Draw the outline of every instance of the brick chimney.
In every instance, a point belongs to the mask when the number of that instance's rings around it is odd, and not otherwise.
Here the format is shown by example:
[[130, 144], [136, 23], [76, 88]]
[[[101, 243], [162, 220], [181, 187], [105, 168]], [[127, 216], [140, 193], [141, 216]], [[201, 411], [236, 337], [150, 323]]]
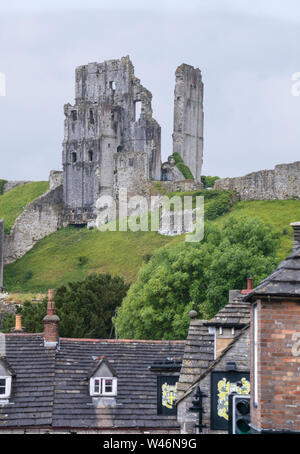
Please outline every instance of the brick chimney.
[[294, 231], [293, 247], [293, 251], [295, 251], [300, 248], [300, 222], [295, 222], [290, 224]]
[[48, 289], [48, 294], [47, 315], [43, 318], [44, 324], [44, 345], [47, 347], [54, 347], [57, 345], [59, 337], [59, 331], [58, 327], [59, 323], [59, 317], [55, 313], [54, 289]]
[[247, 289], [245, 289], [241, 290], [242, 295], [246, 295], [252, 291], [253, 289], [253, 279], [249, 277], [247, 279]]

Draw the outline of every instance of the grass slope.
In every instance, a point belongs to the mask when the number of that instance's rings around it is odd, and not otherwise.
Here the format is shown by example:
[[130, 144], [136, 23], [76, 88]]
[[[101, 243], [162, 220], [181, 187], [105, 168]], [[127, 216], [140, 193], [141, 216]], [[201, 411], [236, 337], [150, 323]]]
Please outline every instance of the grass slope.
[[280, 259], [282, 260], [290, 254], [292, 250], [293, 236], [293, 230], [289, 224], [300, 220], [300, 200], [274, 200], [252, 201], [244, 201], [236, 203], [232, 206], [230, 212], [225, 214], [214, 221], [220, 225], [227, 217], [232, 216], [239, 218], [245, 216], [254, 217], [258, 217], [264, 222], [272, 226], [274, 230], [281, 234], [281, 246], [279, 252]]
[[129, 282], [134, 280], [141, 265], [159, 248], [169, 243], [174, 243], [181, 241], [181, 237], [168, 237], [160, 235], [155, 232], [101, 232], [97, 230], [92, 230], [70, 227], [62, 229], [38, 242], [33, 249], [15, 263], [6, 266], [4, 272], [5, 288], [9, 290], [28, 292], [45, 291], [49, 288], [56, 288], [71, 281], [81, 280], [92, 272], [108, 272], [122, 276]]
[[[71, 281], [81, 279], [93, 272], [108, 272], [122, 276], [129, 282], [134, 281], [141, 265], [158, 249], [167, 244], [171, 246], [183, 240], [184, 236], [170, 237], [162, 236], [154, 232], [101, 232], [97, 230], [79, 229], [70, 227], [59, 231], [38, 242], [33, 249], [20, 259], [14, 263], [5, 267], [4, 274], [5, 287], [10, 291], [33, 292], [44, 292], [50, 287], [56, 288]], [[214, 221], [219, 225], [229, 216], [241, 217], [243, 216], [258, 217], [270, 225], [281, 234], [281, 247], [279, 253], [280, 259], [284, 259], [292, 250], [292, 230], [289, 226], [290, 222], [300, 220], [300, 201], [295, 200], [277, 201], [258, 201], [236, 202], [230, 207], [223, 193], [222, 197], [213, 198], [206, 203], [206, 210], [210, 211], [214, 217], [222, 212]]]
[[5, 233], [9, 233], [16, 219], [23, 211], [26, 206], [27, 205], [38, 197], [43, 194], [48, 190], [49, 186], [48, 182], [43, 181], [41, 182], [37, 182], [27, 183], [21, 186], [16, 187], [12, 189], [3, 195], [0, 195], [0, 219], [4, 218], [5, 226]]

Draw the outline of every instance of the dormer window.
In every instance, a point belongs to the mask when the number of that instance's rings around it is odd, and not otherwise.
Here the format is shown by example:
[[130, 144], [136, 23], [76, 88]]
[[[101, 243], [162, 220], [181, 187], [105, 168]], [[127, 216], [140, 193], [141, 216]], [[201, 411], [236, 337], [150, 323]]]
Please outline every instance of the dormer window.
[[11, 394], [11, 376], [0, 376], [0, 400], [9, 398]]
[[97, 396], [116, 396], [117, 394], [117, 378], [113, 377], [114, 378], [102, 377], [95, 377], [90, 379], [90, 395]]
[[12, 383], [12, 379], [15, 375], [15, 373], [11, 366], [9, 364], [5, 356], [0, 357], [0, 404], [4, 404], [9, 401], [6, 400], [11, 396]]
[[112, 397], [117, 396], [117, 375], [115, 371], [108, 361], [108, 360], [103, 357], [98, 357], [94, 358], [95, 362], [91, 369], [89, 376], [89, 387], [90, 395], [96, 397]]

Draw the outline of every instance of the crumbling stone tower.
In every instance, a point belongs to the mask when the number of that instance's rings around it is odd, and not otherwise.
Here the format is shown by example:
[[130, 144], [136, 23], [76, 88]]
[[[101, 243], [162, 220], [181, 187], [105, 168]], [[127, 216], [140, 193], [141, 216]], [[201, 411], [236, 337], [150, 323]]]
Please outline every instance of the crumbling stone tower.
[[173, 153], [177, 152], [183, 158], [184, 162], [190, 169], [194, 177], [196, 182], [200, 182], [203, 159], [203, 84], [200, 69], [194, 67], [186, 64], [181, 64], [177, 69], [175, 74], [176, 78], [174, 97], [174, 118], [173, 141]]
[[[127, 187], [128, 192], [138, 192], [136, 186], [151, 179], [160, 180], [161, 176], [161, 129], [158, 123], [152, 118], [151, 93], [140, 84], [140, 80], [135, 77], [133, 66], [128, 56], [117, 60], [112, 60], [99, 63], [92, 63], [76, 68], [76, 97], [74, 105], [69, 104], [65, 105], [65, 131], [63, 145], [64, 202], [67, 221], [71, 223], [85, 223], [94, 217], [94, 204], [101, 195], [117, 196], [119, 187]], [[141, 109], [138, 115], [139, 104]]]

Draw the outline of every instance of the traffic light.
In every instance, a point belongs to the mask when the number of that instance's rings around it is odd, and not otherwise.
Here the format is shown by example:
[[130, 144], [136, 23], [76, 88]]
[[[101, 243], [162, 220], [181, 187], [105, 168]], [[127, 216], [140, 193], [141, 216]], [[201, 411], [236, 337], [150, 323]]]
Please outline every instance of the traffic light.
[[251, 434], [250, 419], [250, 395], [229, 394], [229, 433], [234, 434]]

